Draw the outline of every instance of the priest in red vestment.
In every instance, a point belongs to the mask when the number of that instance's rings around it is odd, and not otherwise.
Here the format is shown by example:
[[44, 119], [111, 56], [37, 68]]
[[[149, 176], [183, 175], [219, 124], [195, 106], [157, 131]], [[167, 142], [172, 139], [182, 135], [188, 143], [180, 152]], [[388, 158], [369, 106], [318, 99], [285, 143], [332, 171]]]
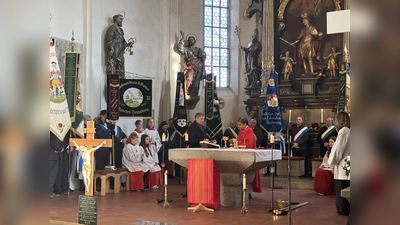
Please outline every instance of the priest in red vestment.
[[[239, 147], [244, 145], [248, 149], [256, 149], [256, 137], [254, 133], [252, 128], [248, 126], [248, 120], [245, 118], [239, 118], [237, 124], [238, 127], [240, 131], [237, 138], [238, 144]], [[255, 173], [255, 177], [252, 183], [254, 192], [262, 192], [260, 173], [258, 169]]]

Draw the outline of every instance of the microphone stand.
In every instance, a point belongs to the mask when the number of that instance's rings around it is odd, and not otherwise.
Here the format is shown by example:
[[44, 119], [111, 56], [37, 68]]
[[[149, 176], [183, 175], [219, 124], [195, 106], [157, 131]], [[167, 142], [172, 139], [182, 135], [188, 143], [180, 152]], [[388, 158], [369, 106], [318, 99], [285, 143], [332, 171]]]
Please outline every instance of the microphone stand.
[[288, 225], [290, 225], [292, 224], [291, 211], [291, 203], [292, 205], [291, 198], [291, 159], [290, 161], [291, 153], [291, 148], [290, 146], [291, 138], [289, 135], [289, 128], [288, 126], [287, 132], [288, 136], [287, 137], [288, 142], [287, 140], [288, 150]]
[[[163, 180], [163, 184], [161, 190], [162, 188], [161, 193], [161, 198], [156, 200], [158, 202], [156, 203], [172, 202], [172, 200], [167, 200], [165, 199], [164, 201], [164, 190], [166, 186], [166, 184], [165, 186], [166, 182], [164, 178]], [[161, 176], [163, 176], [165, 171], [165, 165], [164, 161], [165, 151], [165, 142], [167, 141], [162, 141], [162, 149], [163, 147], [162, 152], [163, 150], [162, 155], [162, 161], [161, 165], [162, 171], [161, 169], [162, 173]]]

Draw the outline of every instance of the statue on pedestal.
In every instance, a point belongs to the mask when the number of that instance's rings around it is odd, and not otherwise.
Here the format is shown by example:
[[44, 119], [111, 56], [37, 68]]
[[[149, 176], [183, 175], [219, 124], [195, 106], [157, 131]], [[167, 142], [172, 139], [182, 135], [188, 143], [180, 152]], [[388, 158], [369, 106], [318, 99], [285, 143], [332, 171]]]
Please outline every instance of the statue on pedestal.
[[293, 46], [299, 42], [298, 49], [298, 57], [300, 58], [304, 68], [304, 75], [317, 75], [314, 71], [314, 60], [320, 61], [320, 56], [319, 52], [320, 46], [320, 41], [323, 37], [323, 33], [318, 31], [314, 26], [310, 24], [310, 19], [308, 13], [302, 13], [301, 16], [303, 23], [304, 27], [301, 31], [299, 36], [298, 36], [297, 40], [292, 43], [288, 43]]
[[178, 44], [177, 43], [177, 48], [179, 53], [184, 56], [184, 60], [183, 64], [184, 70], [185, 88], [186, 98], [188, 101], [193, 96], [198, 96], [200, 81], [205, 78], [205, 74], [204, 63], [206, 59], [206, 53], [200, 48], [195, 46], [196, 38], [194, 34], [189, 34], [187, 38], [187, 45], [184, 44], [184, 32], [181, 31], [181, 38]]
[[260, 79], [262, 71], [261, 70], [261, 59], [262, 45], [260, 41], [258, 39], [258, 30], [257, 27], [254, 31], [251, 42], [249, 43], [247, 48], [242, 46], [239, 47], [245, 52], [245, 73], [247, 76], [247, 83], [246, 87], [260, 86]]

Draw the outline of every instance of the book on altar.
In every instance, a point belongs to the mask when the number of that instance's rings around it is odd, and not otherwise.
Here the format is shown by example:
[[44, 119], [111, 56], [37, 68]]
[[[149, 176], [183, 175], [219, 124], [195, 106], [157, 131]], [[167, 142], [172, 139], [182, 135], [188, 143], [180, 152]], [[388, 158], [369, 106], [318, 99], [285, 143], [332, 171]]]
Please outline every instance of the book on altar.
[[210, 142], [205, 141], [201, 141], [199, 142], [202, 148], [220, 148], [220, 146], [218, 144]]

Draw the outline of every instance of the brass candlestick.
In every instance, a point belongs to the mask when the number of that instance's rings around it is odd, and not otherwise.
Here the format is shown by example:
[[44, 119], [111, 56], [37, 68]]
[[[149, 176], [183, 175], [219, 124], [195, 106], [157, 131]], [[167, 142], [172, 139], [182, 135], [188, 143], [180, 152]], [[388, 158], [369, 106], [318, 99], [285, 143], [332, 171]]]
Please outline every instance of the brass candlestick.
[[247, 190], [246, 188], [242, 188], [243, 192], [243, 199], [242, 208], [240, 213], [243, 214], [248, 214], [248, 210], [246, 206], [246, 190]]
[[167, 199], [167, 188], [168, 184], [166, 182], [164, 185], [165, 194], [164, 195], [164, 201], [163, 208], [165, 208], [170, 205]]
[[225, 143], [224, 146], [224, 148], [227, 148], [227, 141], [229, 140], [229, 136], [223, 136], [223, 138], [222, 138]]

